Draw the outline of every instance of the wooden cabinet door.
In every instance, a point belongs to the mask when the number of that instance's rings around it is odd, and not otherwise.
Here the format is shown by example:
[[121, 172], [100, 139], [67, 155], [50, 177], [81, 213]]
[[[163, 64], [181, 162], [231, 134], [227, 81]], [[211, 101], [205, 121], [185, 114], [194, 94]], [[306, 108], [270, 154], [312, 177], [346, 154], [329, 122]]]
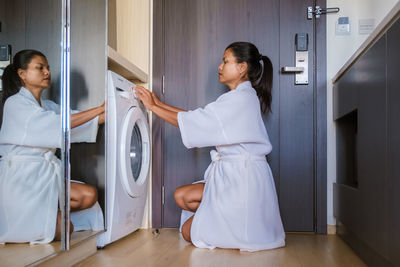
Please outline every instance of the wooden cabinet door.
[[399, 192], [400, 186], [400, 167], [399, 163], [400, 159], [400, 106], [398, 102], [400, 98], [400, 93], [398, 81], [399, 74], [398, 65], [400, 58], [400, 52], [397, 45], [400, 43], [400, 20], [398, 20], [387, 32], [387, 48], [386, 52], [387, 58], [387, 64], [386, 68], [387, 72], [387, 110], [388, 114], [387, 121], [388, 128], [387, 139], [387, 160], [388, 158], [387, 167], [388, 175], [387, 182], [388, 180], [386, 195], [387, 193], [388, 213], [388, 235], [389, 239], [388, 246], [388, 253], [390, 261], [392, 262], [394, 266], [400, 266], [400, 254], [398, 253], [400, 250], [400, 231], [399, 227], [400, 223], [400, 196]]

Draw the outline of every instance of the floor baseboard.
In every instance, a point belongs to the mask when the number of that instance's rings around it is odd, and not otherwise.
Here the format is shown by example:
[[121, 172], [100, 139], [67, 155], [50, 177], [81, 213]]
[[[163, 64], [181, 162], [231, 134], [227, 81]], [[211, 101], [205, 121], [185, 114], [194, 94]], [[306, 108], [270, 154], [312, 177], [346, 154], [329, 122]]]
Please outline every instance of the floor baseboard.
[[327, 225], [327, 234], [330, 235], [336, 235], [337, 231], [337, 229], [336, 225]]

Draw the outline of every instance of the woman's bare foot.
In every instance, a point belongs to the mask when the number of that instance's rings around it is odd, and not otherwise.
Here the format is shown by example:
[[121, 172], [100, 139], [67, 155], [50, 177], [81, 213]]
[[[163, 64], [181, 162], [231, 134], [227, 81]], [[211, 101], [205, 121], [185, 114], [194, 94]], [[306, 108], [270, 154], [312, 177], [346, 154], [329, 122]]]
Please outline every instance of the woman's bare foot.
[[[58, 211], [57, 215], [56, 230], [55, 234], [54, 241], [60, 241], [61, 239], [61, 222], [62, 224], [61, 215], [61, 211]], [[72, 223], [70, 221], [70, 235], [71, 235], [74, 229], [74, 227]]]
[[194, 216], [193, 214], [185, 223], [184, 223], [181, 230], [183, 238], [188, 242], [192, 243], [191, 238], [191, 234], [190, 234], [192, 223]]

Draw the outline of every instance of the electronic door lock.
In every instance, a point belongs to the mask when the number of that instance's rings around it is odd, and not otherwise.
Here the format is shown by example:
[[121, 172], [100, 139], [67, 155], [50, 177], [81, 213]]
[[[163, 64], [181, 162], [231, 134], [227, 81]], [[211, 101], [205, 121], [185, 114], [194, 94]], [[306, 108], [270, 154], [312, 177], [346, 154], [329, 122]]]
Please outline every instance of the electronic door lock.
[[9, 45], [0, 45], [0, 92], [2, 89], [2, 85], [1, 78], [3, 74], [4, 69], [11, 63], [11, 46]]
[[281, 67], [281, 73], [295, 73], [295, 85], [307, 85], [308, 83], [308, 33], [297, 33], [295, 37], [295, 44], [296, 48], [295, 55], [295, 67]]
[[307, 85], [308, 83], [308, 51], [296, 51], [296, 68], [303, 68], [303, 71], [295, 74], [295, 84], [298, 85]]

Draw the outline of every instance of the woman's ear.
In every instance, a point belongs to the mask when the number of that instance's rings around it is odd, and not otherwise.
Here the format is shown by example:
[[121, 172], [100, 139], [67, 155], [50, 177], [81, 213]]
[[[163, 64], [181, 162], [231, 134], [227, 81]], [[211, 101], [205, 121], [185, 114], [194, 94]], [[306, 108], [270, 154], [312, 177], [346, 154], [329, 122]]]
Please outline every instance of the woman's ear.
[[247, 62], [241, 62], [243, 63], [239, 63], [239, 70], [242, 76], [247, 74], [247, 70], [248, 66]]
[[25, 80], [26, 76], [26, 71], [22, 69], [18, 69], [17, 72], [18, 76], [23, 80]]

